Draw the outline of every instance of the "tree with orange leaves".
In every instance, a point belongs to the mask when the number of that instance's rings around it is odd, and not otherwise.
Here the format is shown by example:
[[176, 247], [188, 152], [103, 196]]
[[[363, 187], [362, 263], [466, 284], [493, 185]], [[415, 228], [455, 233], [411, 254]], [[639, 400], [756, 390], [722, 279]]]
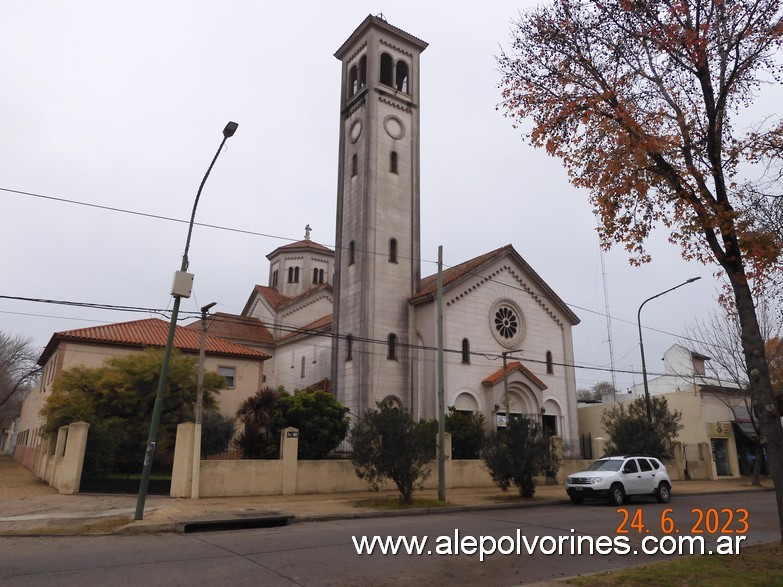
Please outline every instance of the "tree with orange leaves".
[[767, 441], [783, 539], [783, 394], [771, 386], [770, 373], [754, 304], [754, 287], [777, 288], [783, 275], [783, 234], [769, 219], [779, 218], [781, 163], [783, 159], [783, 121], [766, 117], [748, 131], [740, 132], [748, 123], [738, 121], [768, 82], [778, 83], [781, 75], [780, 51], [783, 33], [781, 0], [552, 0], [547, 4], [522, 14], [514, 23], [512, 47], [498, 57], [504, 113], [520, 125], [532, 124], [528, 136], [531, 143], [563, 161], [572, 183], [589, 191], [592, 204], [600, 211], [600, 233], [604, 246], [622, 242], [636, 264], [651, 260], [643, 245], [654, 226], [662, 226], [669, 231], [669, 240], [681, 246], [684, 258], [717, 265], [730, 285], [728, 294], [739, 316], [746, 372], [761, 430]]

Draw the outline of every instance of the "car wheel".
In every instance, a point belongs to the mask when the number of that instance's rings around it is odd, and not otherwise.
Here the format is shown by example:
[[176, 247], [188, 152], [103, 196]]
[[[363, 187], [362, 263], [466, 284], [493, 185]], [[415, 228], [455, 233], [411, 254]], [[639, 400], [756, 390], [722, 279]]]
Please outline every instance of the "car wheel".
[[618, 507], [622, 506], [624, 502], [625, 498], [625, 493], [624, 489], [622, 485], [617, 483], [610, 488], [609, 493], [609, 499], [610, 503]]
[[664, 483], [660, 483], [658, 487], [655, 494], [656, 498], [659, 503], [669, 503], [671, 496], [671, 489], [668, 484]]
[[577, 505], [581, 505], [585, 499], [581, 496], [572, 496], [574, 495], [570, 496], [571, 503]]

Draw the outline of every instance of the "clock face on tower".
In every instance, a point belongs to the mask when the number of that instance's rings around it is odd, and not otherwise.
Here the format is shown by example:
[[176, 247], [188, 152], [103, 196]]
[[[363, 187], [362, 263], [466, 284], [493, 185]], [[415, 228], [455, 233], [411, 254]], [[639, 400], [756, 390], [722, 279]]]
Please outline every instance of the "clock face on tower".
[[355, 143], [361, 135], [362, 129], [362, 124], [361, 120], [355, 120], [350, 127], [349, 132], [349, 136], [351, 143]]
[[384, 127], [388, 135], [394, 139], [400, 139], [404, 137], [405, 133], [405, 128], [403, 122], [396, 116], [388, 115], [384, 120]]

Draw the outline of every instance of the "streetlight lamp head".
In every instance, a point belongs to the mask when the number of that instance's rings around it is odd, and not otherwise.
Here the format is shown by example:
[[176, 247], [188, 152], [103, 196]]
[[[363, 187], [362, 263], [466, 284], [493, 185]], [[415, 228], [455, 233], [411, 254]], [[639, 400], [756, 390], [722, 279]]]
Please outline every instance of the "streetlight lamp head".
[[686, 283], [691, 283], [701, 279], [701, 277], [695, 277], [687, 280]]
[[207, 312], [213, 307], [218, 304], [216, 303], [218, 302], [212, 302], [206, 305], [201, 308], [202, 313], [206, 313]]
[[227, 124], [223, 131], [224, 138], [229, 138], [234, 135], [238, 127], [238, 123], [231, 121], [227, 123]]

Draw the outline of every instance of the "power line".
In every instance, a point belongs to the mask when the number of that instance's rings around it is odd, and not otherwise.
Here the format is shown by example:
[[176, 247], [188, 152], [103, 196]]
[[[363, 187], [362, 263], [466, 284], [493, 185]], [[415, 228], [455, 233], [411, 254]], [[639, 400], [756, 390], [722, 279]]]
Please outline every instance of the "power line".
[[[0, 187], [0, 190], [8, 193], [92, 208], [179, 223], [188, 223], [188, 220], [144, 212], [97, 204], [71, 199]], [[132, 312], [146, 312], [165, 316], [165, 310], [124, 306], [118, 306], [110, 304], [90, 304], [49, 300], [50, 303], [87, 307], [98, 309], [114, 310]], [[513, 283], [508, 283], [475, 271], [469, 271], [464, 274], [480, 279], [494, 282], [508, 288], [551, 302], [556, 301], [544, 292], [531, 292]], [[281, 240], [289, 242], [300, 240], [271, 234], [206, 223], [194, 222], [195, 225], [231, 232]], [[572, 308], [598, 316], [607, 317], [602, 312], [576, 305], [563, 302], [566, 306]], [[647, 330], [682, 339], [683, 337], [667, 331], [650, 327], [643, 326]], [[636, 326], [637, 323], [614, 316], [614, 320], [630, 325]], [[0, 296], [0, 298], [17, 299], [31, 301], [47, 301], [31, 298], [19, 298], [8, 296]], [[183, 312], [192, 316], [197, 316], [198, 312]], [[436, 262], [420, 259], [419, 262], [430, 263]], [[694, 339], [684, 338], [696, 342], [701, 342]], [[369, 255], [370, 251], [360, 251]], [[385, 255], [385, 253], [373, 253], [377, 255]], [[456, 266], [447, 266], [448, 270]], [[621, 369], [614, 372], [626, 372]]]
[[[0, 187], [0, 191], [26, 196], [92, 208], [149, 218], [187, 224], [189, 224], [190, 220], [171, 217], [144, 212], [97, 204], [75, 200]], [[194, 225], [220, 230], [293, 242], [301, 239], [295, 239], [253, 231], [199, 222], [194, 222]]]
[[[0, 187], [0, 191], [26, 196], [92, 208], [179, 223], [187, 224], [189, 220], [176, 218], [155, 214], [102, 205], [71, 199]], [[290, 242], [297, 242], [302, 239], [298, 239], [254, 231], [206, 223], [194, 222], [195, 225], [230, 232], [280, 240]], [[512, 283], [508, 283], [474, 272], [469, 271], [464, 274], [497, 283], [514, 290], [530, 294], [525, 290]], [[605, 318], [605, 313], [562, 301], [566, 306]], [[679, 335], [655, 328], [644, 326], [645, 329], [670, 336], [678, 337]], [[614, 320], [630, 325], [635, 326], [635, 322], [614, 316]], [[535, 292], [537, 296], [550, 302], [555, 301], [544, 293]], [[436, 261], [421, 259], [417, 260], [423, 263], [436, 264]], [[366, 254], [371, 254], [368, 250], [356, 250]], [[457, 266], [444, 265], [447, 270]], [[372, 253], [379, 256], [385, 256], [385, 253]], [[401, 259], [413, 259], [409, 257], [400, 256]], [[334, 248], [334, 244], [325, 246]]]
[[[77, 302], [15, 296], [0, 295], [0, 299], [7, 299], [37, 303], [42, 303], [86, 308], [128, 312], [158, 313], [165, 316], [166, 310], [152, 308], [83, 302]], [[282, 323], [275, 326], [279, 331], [307, 336], [346, 340], [348, 335], [323, 330], [325, 327], [315, 329]], [[551, 364], [556, 366], [590, 371], [613, 372], [610, 368], [566, 363], [554, 361]], [[246, 324], [246, 317], [227, 315], [217, 317], [213, 315], [210, 320], [217, 322], [240, 324]], [[398, 340], [397, 344], [402, 348], [433, 352], [437, 351], [437, 347], [407, 343]], [[371, 338], [351, 336], [354, 343], [362, 342], [375, 345], [387, 345], [389, 341]], [[487, 358], [500, 359], [502, 355], [492, 351], [471, 351], [470, 356], [481, 356]], [[544, 360], [527, 357], [518, 359], [528, 363], [547, 364]], [[183, 316], [183, 319], [193, 319], [200, 316], [200, 312], [182, 312], [190, 316]], [[631, 370], [615, 369], [615, 373], [638, 374], [641, 372]], [[462, 354], [462, 349], [444, 349], [445, 353]], [[355, 352], [362, 352], [357, 348]], [[654, 375], [660, 375], [655, 373], [648, 373]]]

